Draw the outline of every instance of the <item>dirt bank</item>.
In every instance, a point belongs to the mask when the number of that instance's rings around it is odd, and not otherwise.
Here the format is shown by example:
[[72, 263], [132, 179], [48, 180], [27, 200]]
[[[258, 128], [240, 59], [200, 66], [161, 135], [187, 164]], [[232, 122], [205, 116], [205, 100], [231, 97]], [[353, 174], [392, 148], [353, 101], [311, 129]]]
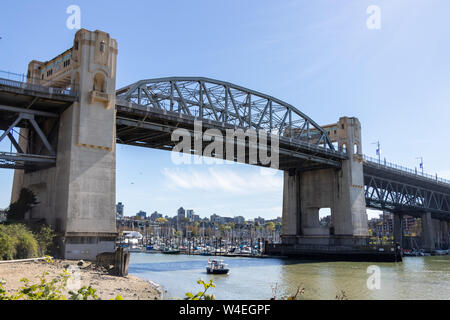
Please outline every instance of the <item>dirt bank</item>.
[[[154, 285], [149, 282], [132, 275], [124, 277], [119, 277], [107, 274], [107, 273], [89, 262], [85, 262], [84, 265], [79, 267], [80, 273], [80, 280], [81, 286], [91, 286], [97, 290], [97, 295], [103, 300], [113, 299], [119, 294], [124, 300], [151, 300], [160, 299], [161, 295], [159, 289]], [[65, 260], [54, 260], [53, 264], [42, 261], [24, 262], [19, 262], [0, 264], [0, 278], [6, 281], [5, 289], [9, 292], [18, 290], [23, 284], [20, 279], [25, 278], [29, 279], [32, 283], [37, 283], [39, 278], [44, 272], [48, 272], [47, 280], [52, 279], [62, 273], [63, 269], [69, 265], [77, 266], [77, 261]], [[67, 297], [68, 290], [63, 294]]]

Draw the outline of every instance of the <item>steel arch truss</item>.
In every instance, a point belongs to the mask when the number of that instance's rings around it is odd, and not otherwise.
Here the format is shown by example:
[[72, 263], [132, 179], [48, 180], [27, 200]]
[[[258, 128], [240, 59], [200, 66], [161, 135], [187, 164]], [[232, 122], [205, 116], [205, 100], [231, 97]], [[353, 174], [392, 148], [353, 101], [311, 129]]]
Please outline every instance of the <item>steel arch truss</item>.
[[325, 130], [307, 116], [291, 105], [270, 96], [226, 82], [206, 78], [192, 77], [172, 77], [146, 80], [142, 80], [117, 91], [117, 99], [123, 100], [151, 108], [173, 112], [194, 117], [200, 120], [219, 122], [241, 128], [258, 130], [263, 129], [269, 132], [301, 142], [331, 150], [335, 149]]
[[365, 195], [367, 207], [391, 211], [403, 211], [410, 210], [410, 212], [431, 212], [437, 217], [448, 219], [448, 214], [450, 211], [450, 193], [444, 193], [414, 185], [407, 184], [396, 181], [369, 175], [365, 175]]

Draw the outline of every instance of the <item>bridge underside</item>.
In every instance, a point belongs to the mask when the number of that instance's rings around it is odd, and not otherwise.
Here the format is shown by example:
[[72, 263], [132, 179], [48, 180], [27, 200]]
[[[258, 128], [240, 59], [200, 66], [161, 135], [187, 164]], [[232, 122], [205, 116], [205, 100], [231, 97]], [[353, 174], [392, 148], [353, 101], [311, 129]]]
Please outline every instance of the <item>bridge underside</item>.
[[[0, 152], [0, 168], [24, 169], [28, 171], [36, 170], [50, 167], [55, 165], [56, 161], [55, 151], [58, 126], [59, 122], [59, 115], [71, 105], [76, 99], [76, 95], [71, 95], [69, 91], [57, 88], [50, 88], [4, 79], [0, 79], [0, 130], [4, 131], [0, 136], [0, 141], [8, 138], [16, 151], [10, 150], [10, 152]], [[14, 128], [27, 129], [30, 133], [24, 144], [20, 145], [16, 138], [20, 132]]]
[[[117, 143], [172, 151], [178, 141], [171, 141], [172, 134], [176, 129], [183, 128], [190, 132], [192, 139], [191, 143], [192, 147], [191, 154], [201, 154], [202, 150], [212, 142], [202, 140], [201, 144], [196, 145], [194, 138], [194, 122], [196, 118], [189, 116], [184, 116], [174, 112], [157, 110], [143, 106], [138, 105], [125, 102], [116, 101], [116, 131]], [[280, 137], [279, 142], [279, 169], [286, 170], [293, 168], [297, 168], [297, 170], [311, 170], [327, 168], [334, 168], [339, 169], [341, 166], [341, 162], [346, 156], [341, 153], [331, 151], [327, 151], [322, 148], [316, 146], [296, 142], [288, 138]], [[228, 159], [225, 145], [226, 129], [236, 129], [236, 127], [219, 122], [209, 120], [207, 121], [202, 121], [202, 128], [203, 132], [208, 129], [218, 129], [224, 137], [223, 154], [220, 158]], [[245, 149], [246, 158], [244, 163], [249, 163], [249, 143], [247, 138]], [[270, 164], [263, 164], [258, 157], [258, 162], [253, 164], [260, 166], [270, 166]], [[233, 155], [234, 161], [239, 161], [236, 157], [237, 153], [235, 144], [235, 149]], [[268, 141], [268, 149], [271, 149], [270, 139]], [[197, 145], [201, 150], [196, 150]]]
[[364, 166], [364, 178], [366, 205], [369, 208], [387, 211], [398, 214], [406, 214], [416, 217], [421, 217], [425, 212], [429, 212], [434, 219], [450, 221], [450, 185], [443, 183], [439, 183], [430, 179], [418, 177], [417, 175], [409, 174], [381, 166], [377, 164], [365, 161]]

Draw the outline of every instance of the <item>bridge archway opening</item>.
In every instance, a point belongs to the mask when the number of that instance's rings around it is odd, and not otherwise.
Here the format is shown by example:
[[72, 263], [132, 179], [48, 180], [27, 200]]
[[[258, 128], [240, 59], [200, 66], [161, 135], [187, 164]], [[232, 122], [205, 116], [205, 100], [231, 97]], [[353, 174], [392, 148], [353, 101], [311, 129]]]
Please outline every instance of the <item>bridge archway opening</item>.
[[[148, 213], [156, 211], [171, 218], [176, 215], [178, 208], [193, 209], [195, 214], [203, 218], [216, 214], [220, 216], [233, 218], [243, 216], [247, 221], [260, 216], [267, 220], [271, 220], [282, 216], [283, 186], [283, 172], [280, 170], [241, 163], [231, 162], [218, 158], [185, 154], [191, 158], [191, 164], [175, 165], [171, 162], [171, 152], [159, 149], [139, 148], [129, 145], [117, 144], [116, 171], [117, 175], [116, 188], [116, 202], [124, 202], [127, 215], [132, 215], [142, 209]], [[139, 195], [131, 198], [136, 200], [131, 203], [127, 199], [130, 194]], [[249, 232], [242, 226], [242, 233]], [[197, 159], [201, 163], [194, 163]]]
[[318, 211], [319, 218], [319, 222], [321, 226], [326, 227], [331, 227], [332, 225], [332, 215], [331, 208], [327, 207], [323, 207], [325, 208], [319, 208], [319, 213]]

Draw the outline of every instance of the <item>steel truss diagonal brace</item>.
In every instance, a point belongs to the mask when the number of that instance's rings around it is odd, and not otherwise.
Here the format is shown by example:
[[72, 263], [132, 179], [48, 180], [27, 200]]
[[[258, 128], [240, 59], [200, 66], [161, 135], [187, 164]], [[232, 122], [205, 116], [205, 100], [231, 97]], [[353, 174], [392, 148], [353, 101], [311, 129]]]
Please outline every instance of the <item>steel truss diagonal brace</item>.
[[37, 123], [34, 117], [34, 114], [28, 113], [19, 113], [19, 115], [17, 118], [8, 128], [2, 135], [0, 138], [0, 143], [7, 135], [12, 143], [19, 153], [23, 153], [23, 151], [18, 144], [11, 133], [14, 127], [16, 127], [21, 120], [28, 120], [32, 126], [39, 136], [44, 145], [51, 155], [53, 156], [57, 155], [49, 142], [47, 138]]

